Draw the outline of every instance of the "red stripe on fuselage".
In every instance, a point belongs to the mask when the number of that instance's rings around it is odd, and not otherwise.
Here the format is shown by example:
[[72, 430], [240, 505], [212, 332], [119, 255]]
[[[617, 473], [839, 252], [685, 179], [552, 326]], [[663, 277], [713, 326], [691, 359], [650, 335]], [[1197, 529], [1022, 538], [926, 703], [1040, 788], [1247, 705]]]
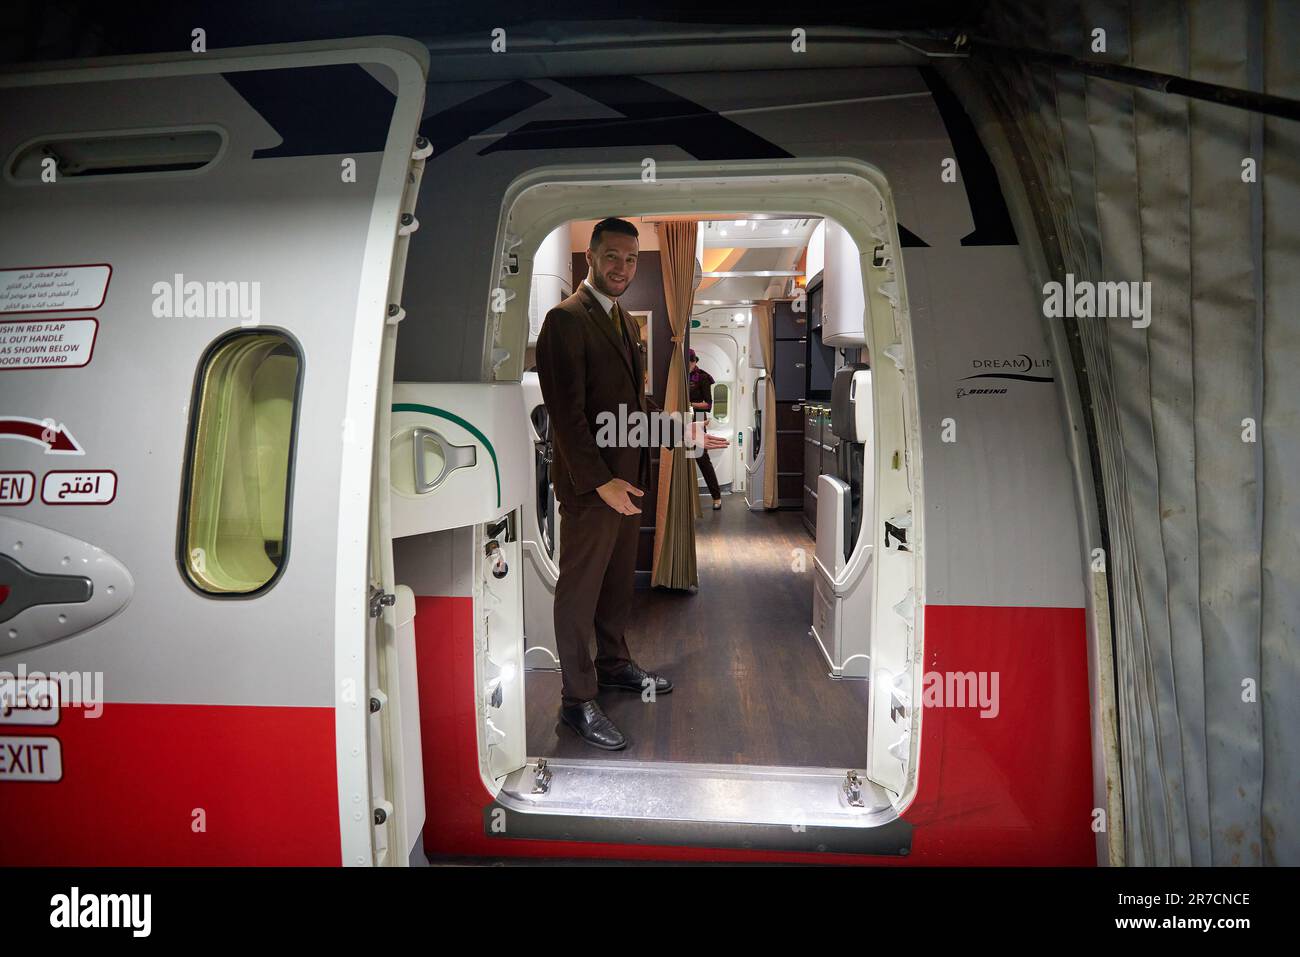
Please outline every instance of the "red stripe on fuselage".
[[[923, 707], [917, 795], [903, 816], [915, 826], [913, 856], [929, 864], [1095, 865], [1086, 625], [1084, 609], [926, 605], [924, 672], [942, 676], [952, 673], [998, 673], [997, 717], [981, 717], [981, 708]], [[913, 700], [920, 702], [922, 689], [914, 689]]]
[[90, 718], [79, 708], [66, 708], [55, 727], [0, 726], [0, 735], [52, 736], [60, 740], [64, 776], [58, 782], [0, 781], [0, 865], [339, 865], [341, 858], [333, 708], [107, 703], [98, 717]]
[[[425, 844], [430, 853], [461, 855], [910, 864], [1094, 864], [1086, 645], [1083, 609], [927, 606], [925, 672], [992, 672], [999, 673], [998, 716], [981, 719], [978, 707], [924, 709], [918, 795], [903, 816], [915, 826], [912, 854], [903, 858], [488, 838], [483, 832], [483, 808], [491, 801], [477, 767], [470, 598], [417, 598], [416, 628], [427, 805]], [[70, 707], [53, 728], [0, 726], [0, 734], [51, 736], [60, 739], [64, 776], [58, 783], [0, 781], [0, 865], [339, 864], [340, 858], [333, 709], [109, 703], [97, 719]], [[195, 810], [202, 810], [206, 830], [195, 831]]]
[[479, 775], [476, 736], [471, 598], [418, 596], [415, 622], [426, 796], [425, 848], [430, 854], [496, 857], [587, 857], [638, 860], [764, 861], [884, 864], [1095, 864], [1094, 839], [1091, 829], [1091, 769], [1085, 622], [1083, 609], [927, 606], [925, 619], [926, 671], [999, 671], [999, 713], [997, 718], [980, 718], [978, 709], [933, 708], [924, 710], [918, 795], [903, 816], [915, 826], [911, 853], [907, 858], [513, 839], [485, 836], [483, 810], [492, 800]]

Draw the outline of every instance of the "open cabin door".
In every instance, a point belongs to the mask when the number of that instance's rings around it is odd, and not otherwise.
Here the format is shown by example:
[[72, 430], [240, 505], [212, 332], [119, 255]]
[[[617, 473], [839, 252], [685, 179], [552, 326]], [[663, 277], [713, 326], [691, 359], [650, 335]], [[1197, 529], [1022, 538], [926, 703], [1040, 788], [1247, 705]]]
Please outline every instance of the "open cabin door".
[[[710, 434], [726, 439], [729, 444], [727, 448], [711, 456], [719, 485], [735, 488], [737, 484], [737, 464], [739, 443], [737, 439], [737, 416], [731, 408], [739, 398], [737, 386], [737, 363], [739, 347], [732, 335], [713, 332], [698, 331], [692, 338], [692, 345], [700, 359], [700, 367], [715, 379], [711, 395], [713, 409], [707, 413]], [[697, 467], [695, 478], [699, 494], [705, 494], [707, 487]]]
[[[432, 536], [442, 536], [453, 543], [449, 564], [472, 609], [473, 696], [481, 778], [491, 793], [495, 793], [508, 774], [524, 766], [527, 757], [524, 702], [524, 619], [523, 586], [525, 571], [523, 512], [530, 489], [532, 442], [528, 431], [523, 388], [519, 382], [483, 383], [435, 383], [401, 382], [394, 384], [388, 433], [389, 484], [392, 538], [413, 540], [401, 549], [405, 559], [424, 566], [437, 561]], [[437, 769], [425, 767], [427, 776]]]
[[0, 819], [25, 823], [7, 831], [0, 853], [3, 864], [369, 864], [379, 840], [368, 757], [367, 526], [380, 351], [403, 203], [424, 96], [427, 52], [407, 41], [363, 39], [226, 51], [0, 75], [0, 209], [0, 454], [24, 487], [0, 516], [5, 621], [0, 631], [0, 671], [76, 674], [103, 688], [93, 708], [65, 698], [55, 724], [8, 715], [0, 736], [47, 757], [39, 771], [0, 780]]

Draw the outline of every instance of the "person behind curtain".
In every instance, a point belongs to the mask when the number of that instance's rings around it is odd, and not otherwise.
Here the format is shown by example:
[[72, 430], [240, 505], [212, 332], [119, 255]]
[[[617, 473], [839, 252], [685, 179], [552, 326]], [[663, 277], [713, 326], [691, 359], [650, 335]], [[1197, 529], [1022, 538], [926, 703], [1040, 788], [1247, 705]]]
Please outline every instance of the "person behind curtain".
[[[712, 389], [715, 381], [710, 374], [700, 368], [696, 352], [692, 348], [689, 352], [689, 400], [697, 418], [706, 417], [712, 408]], [[720, 486], [707, 449], [702, 447], [696, 461], [712, 497], [714, 510], [720, 510], [722, 506]]]

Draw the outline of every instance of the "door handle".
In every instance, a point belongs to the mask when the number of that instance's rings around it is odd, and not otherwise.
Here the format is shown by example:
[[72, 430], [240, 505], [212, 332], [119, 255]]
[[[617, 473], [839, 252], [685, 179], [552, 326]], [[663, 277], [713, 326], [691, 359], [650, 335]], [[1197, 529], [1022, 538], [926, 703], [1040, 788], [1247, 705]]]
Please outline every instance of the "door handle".
[[0, 622], [7, 621], [28, 608], [39, 605], [84, 603], [91, 599], [93, 591], [93, 583], [88, 577], [76, 575], [60, 575], [36, 572], [7, 555], [0, 555], [0, 584], [4, 589], [4, 600], [0, 602]]
[[[473, 467], [476, 463], [476, 450], [473, 445], [459, 446], [450, 443], [436, 430], [416, 426], [412, 431], [414, 470], [414, 486], [416, 494], [425, 494], [435, 491], [453, 471], [463, 467]], [[438, 447], [442, 457], [442, 467], [432, 479], [426, 478], [424, 455], [425, 443], [431, 439]]]

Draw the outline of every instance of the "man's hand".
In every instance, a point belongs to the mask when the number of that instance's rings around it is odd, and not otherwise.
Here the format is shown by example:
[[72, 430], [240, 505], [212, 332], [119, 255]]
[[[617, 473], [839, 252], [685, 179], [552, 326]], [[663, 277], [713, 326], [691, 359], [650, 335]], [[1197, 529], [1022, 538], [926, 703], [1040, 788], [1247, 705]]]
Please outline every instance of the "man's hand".
[[687, 444], [701, 446], [706, 450], [721, 449], [729, 446], [729, 441], [724, 438], [708, 434], [706, 430], [709, 420], [690, 422], [687, 429]]
[[640, 508], [630, 499], [629, 495], [640, 497], [645, 493], [641, 490], [621, 479], [615, 478], [595, 489], [604, 502], [610, 507], [621, 514], [628, 515], [640, 514]]

